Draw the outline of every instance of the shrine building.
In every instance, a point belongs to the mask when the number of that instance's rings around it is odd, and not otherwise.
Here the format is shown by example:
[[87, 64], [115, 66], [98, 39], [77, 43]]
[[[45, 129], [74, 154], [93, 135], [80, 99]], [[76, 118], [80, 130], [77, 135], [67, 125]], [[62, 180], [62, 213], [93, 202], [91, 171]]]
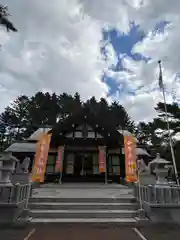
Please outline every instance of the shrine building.
[[[123, 130], [118, 130], [104, 119], [103, 123], [98, 117], [88, 110], [82, 109], [80, 111], [68, 116], [64, 121], [60, 121], [52, 127], [46, 127], [37, 129], [26, 141], [15, 142], [6, 149], [6, 152], [12, 152], [14, 156], [21, 160], [22, 162], [25, 157], [29, 157], [31, 159], [30, 170], [32, 170], [33, 163], [36, 150], [36, 144], [42, 133], [52, 133], [45, 175], [45, 182], [58, 182], [59, 173], [55, 170], [58, 148], [62, 146], [64, 150], [63, 155], [63, 161], [62, 182], [105, 182], [105, 173], [100, 173], [99, 166], [99, 151], [103, 149], [105, 155], [107, 181], [119, 183], [124, 180], [125, 174], [124, 138], [124, 135], [131, 134], [127, 131]], [[147, 151], [143, 148], [138, 147], [138, 141], [137, 143], [136, 154], [141, 157], [146, 158], [150, 157]]]

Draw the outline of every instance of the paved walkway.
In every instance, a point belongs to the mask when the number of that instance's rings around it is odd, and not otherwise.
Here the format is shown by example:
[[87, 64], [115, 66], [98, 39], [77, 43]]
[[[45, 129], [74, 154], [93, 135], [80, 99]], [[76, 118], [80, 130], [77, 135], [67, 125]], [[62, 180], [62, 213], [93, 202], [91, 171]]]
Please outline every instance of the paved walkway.
[[9, 231], [9, 233], [6, 231], [0, 231], [0, 239], [5, 240], [61, 240], [59, 239], [66, 240], [102, 240], [120, 240], [118, 239], [125, 240], [141, 240], [131, 228], [113, 228], [95, 227], [81, 226], [67, 227], [69, 226], [63, 227], [55, 227], [51, 226], [49, 227], [45, 226], [47, 227], [41, 227], [32, 229], [24, 230], [14, 230]]
[[96, 184], [92, 185], [87, 184], [80, 187], [77, 184], [65, 185], [67, 187], [63, 187], [63, 185], [58, 186], [57, 184], [51, 187], [50, 186], [50, 185], [39, 188], [33, 190], [33, 197], [53, 197], [74, 198], [80, 198], [78, 197], [85, 198], [112, 198], [121, 197], [133, 194], [133, 190], [123, 186], [119, 184], [120, 185], [114, 185], [113, 184], [111, 188], [108, 187]]
[[[158, 225], [151, 227], [147, 227], [138, 229], [135, 232], [134, 229], [125, 227], [104, 227], [78, 226], [52, 226], [44, 225], [44, 226], [26, 229], [12, 230], [0, 230], [0, 239], [3, 240], [61, 240], [59, 239], [66, 240], [98, 240], [167, 240], [171, 239], [175, 240], [179, 240], [180, 232], [180, 227], [171, 226], [167, 225], [163, 226]], [[141, 237], [136, 233], [140, 233]]]
[[147, 240], [179, 240], [180, 238], [180, 226], [176, 226], [168, 224], [163, 224], [161, 225], [159, 224], [151, 226], [142, 228], [139, 229], [141, 233], [145, 236], [146, 236]]

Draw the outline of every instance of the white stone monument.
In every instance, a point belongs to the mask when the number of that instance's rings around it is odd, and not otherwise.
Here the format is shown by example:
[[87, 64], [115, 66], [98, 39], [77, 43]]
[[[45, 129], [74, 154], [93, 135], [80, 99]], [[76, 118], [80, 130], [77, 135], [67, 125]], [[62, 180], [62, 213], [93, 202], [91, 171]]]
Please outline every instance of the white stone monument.
[[168, 176], [168, 172], [169, 168], [168, 165], [170, 162], [162, 158], [161, 158], [159, 153], [157, 153], [157, 157], [148, 164], [150, 165], [148, 165], [151, 170], [152, 168], [152, 170], [156, 175], [156, 185], [159, 185], [168, 184], [168, 180], [167, 182], [166, 177]]
[[145, 165], [147, 164], [145, 164], [143, 159], [142, 158], [137, 160], [139, 180], [142, 185], [147, 185], [154, 184], [156, 183], [156, 179], [154, 175], [152, 175], [148, 166]]
[[22, 171], [23, 169], [24, 173], [29, 173], [30, 157], [29, 159], [29, 157], [25, 157], [25, 158], [22, 163], [21, 165], [22, 167]]
[[11, 180], [11, 176], [15, 169], [15, 165], [18, 160], [17, 158], [13, 157], [11, 153], [5, 152], [0, 154], [0, 185], [5, 185], [9, 186], [12, 185]]

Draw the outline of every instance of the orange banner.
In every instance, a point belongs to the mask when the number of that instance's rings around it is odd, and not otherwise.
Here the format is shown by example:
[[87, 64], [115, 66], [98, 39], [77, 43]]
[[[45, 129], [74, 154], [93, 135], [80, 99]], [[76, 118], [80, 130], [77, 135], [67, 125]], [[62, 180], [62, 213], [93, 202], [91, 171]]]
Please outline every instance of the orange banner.
[[56, 172], [62, 172], [63, 168], [63, 164], [64, 152], [64, 146], [60, 146], [58, 149], [58, 153], [56, 163], [56, 168], [55, 166]]
[[103, 145], [103, 147], [99, 147], [99, 171], [100, 173], [104, 173], [105, 172], [106, 164], [106, 149]]
[[44, 182], [44, 176], [45, 174], [47, 161], [49, 149], [51, 138], [51, 134], [43, 134], [39, 140], [37, 144], [36, 154], [35, 157], [33, 171], [32, 177], [32, 181]]
[[136, 155], [136, 145], [135, 140], [133, 136], [124, 136], [124, 146], [125, 158], [126, 174], [126, 178], [127, 182], [136, 182], [137, 180], [137, 172]]

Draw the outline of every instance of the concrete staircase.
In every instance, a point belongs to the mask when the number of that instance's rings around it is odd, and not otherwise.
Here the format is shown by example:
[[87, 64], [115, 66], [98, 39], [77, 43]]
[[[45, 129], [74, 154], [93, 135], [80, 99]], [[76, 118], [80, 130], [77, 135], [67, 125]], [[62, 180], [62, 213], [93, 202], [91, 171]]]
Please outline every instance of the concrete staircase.
[[[29, 205], [30, 211], [31, 223], [89, 223], [93, 224], [100, 223], [114, 223], [118, 224], [131, 225], [136, 223], [136, 219], [138, 206], [133, 196], [124, 190], [116, 189], [112, 191], [117, 191], [119, 196], [109, 195], [110, 190], [99, 188], [101, 189], [92, 189], [88, 188], [84, 189], [63, 189], [58, 190], [61, 193], [57, 194], [57, 190], [56, 191], [51, 189], [48, 196], [48, 192], [46, 189], [46, 194], [44, 194], [44, 189], [39, 196], [35, 195], [31, 198]], [[81, 195], [76, 194], [80, 190]]]

